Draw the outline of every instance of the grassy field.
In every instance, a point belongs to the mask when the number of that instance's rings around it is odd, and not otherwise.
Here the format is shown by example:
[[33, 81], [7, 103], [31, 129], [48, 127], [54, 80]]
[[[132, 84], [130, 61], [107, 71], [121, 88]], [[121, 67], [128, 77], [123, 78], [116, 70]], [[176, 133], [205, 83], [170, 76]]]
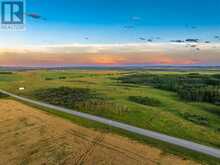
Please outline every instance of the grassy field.
[[[203, 144], [215, 147], [220, 148], [220, 106], [205, 100], [200, 101], [192, 101], [181, 98], [177, 90], [169, 90], [147, 83], [140, 81], [130, 82], [122, 81], [130, 76], [142, 75], [145, 78], [150, 75], [159, 76], [159, 79], [162, 80], [170, 76], [174, 77], [185, 76], [193, 73], [190, 72], [152, 71], [143, 70], [139, 71], [135, 70], [66, 70], [52, 71], [41, 70], [37, 71], [16, 72], [0, 74], [0, 88], [7, 90], [14, 93], [54, 104], [105, 117], [120, 121], [143, 128], [149, 129], [170, 135], [194, 141]], [[200, 73], [199, 79], [205, 80], [203, 84], [209, 86], [206, 80], [211, 78], [211, 83], [218, 81], [217, 75], [219, 71], [197, 71], [196, 74]], [[19, 87], [24, 87], [25, 91], [18, 91]], [[195, 79], [195, 85], [198, 79]], [[213, 80], [213, 75], [216, 80]]]

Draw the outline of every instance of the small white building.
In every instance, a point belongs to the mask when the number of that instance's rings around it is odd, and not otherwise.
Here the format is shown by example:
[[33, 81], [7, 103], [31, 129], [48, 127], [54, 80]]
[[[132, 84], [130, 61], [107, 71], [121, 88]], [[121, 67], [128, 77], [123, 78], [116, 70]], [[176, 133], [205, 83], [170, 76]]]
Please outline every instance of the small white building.
[[26, 89], [24, 87], [20, 87], [19, 90], [22, 91]]

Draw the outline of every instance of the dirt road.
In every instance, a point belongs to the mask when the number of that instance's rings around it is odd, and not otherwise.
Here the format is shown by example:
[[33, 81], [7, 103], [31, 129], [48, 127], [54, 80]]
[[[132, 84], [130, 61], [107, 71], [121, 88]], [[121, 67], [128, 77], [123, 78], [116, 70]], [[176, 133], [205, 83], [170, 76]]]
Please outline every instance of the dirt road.
[[78, 165], [85, 164], [85, 165], [118, 164], [128, 165], [143, 164], [151, 165], [158, 164], [166, 165], [187, 164], [196, 164], [195, 162], [183, 159], [179, 157], [163, 153], [159, 149], [138, 143], [117, 135], [103, 133], [79, 126], [63, 119], [31, 107], [25, 105], [16, 101], [4, 99], [0, 99], [0, 164], [7, 164], [11, 165], [18, 164], [46, 165], [59, 164], [74, 164]]

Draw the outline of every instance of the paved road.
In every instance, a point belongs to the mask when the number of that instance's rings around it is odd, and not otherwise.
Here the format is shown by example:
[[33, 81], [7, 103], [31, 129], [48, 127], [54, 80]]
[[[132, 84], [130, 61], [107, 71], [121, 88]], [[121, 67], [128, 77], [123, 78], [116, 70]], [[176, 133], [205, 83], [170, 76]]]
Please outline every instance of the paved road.
[[22, 101], [36, 105], [52, 109], [58, 111], [67, 113], [76, 116], [98, 122], [108, 125], [118, 128], [137, 134], [155, 139], [172, 144], [188, 149], [201, 153], [218, 158], [220, 159], [220, 149], [210, 147], [202, 145], [189, 141], [182, 139], [169, 136], [156, 132], [136, 127], [130, 125], [115, 121], [96, 116], [80, 112], [74, 111], [70, 109], [60, 107], [41, 102], [18, 96], [0, 89], [0, 92], [7, 95]]

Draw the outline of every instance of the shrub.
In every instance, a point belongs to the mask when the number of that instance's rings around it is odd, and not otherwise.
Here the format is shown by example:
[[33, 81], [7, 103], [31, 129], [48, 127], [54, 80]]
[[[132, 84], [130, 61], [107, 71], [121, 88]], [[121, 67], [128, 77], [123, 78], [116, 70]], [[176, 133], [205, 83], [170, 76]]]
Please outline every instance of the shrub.
[[7, 75], [12, 74], [13, 74], [13, 72], [1, 71], [0, 70], [0, 74], [9, 74]]
[[162, 103], [160, 101], [153, 98], [146, 97], [136, 96], [130, 96], [128, 99], [133, 102], [135, 102], [143, 105], [154, 106], [158, 106]]
[[64, 76], [59, 77], [60, 80], [66, 79], [66, 77]]
[[101, 114], [106, 113], [111, 113], [119, 115], [123, 115], [123, 114], [128, 112], [129, 111], [127, 107], [126, 106], [117, 104], [109, 101], [101, 100], [93, 99], [95, 100], [90, 100], [82, 102], [79, 102], [77, 103], [75, 108], [81, 110], [86, 111], [93, 112]]
[[53, 80], [53, 78], [46, 77], [45, 79], [46, 81]]
[[208, 119], [208, 118], [198, 115], [195, 114], [185, 113], [182, 115], [186, 120], [188, 120], [192, 122], [200, 125], [204, 125], [207, 126], [209, 124]]
[[0, 99], [3, 98], [8, 97], [8, 96], [2, 93], [0, 93]]

